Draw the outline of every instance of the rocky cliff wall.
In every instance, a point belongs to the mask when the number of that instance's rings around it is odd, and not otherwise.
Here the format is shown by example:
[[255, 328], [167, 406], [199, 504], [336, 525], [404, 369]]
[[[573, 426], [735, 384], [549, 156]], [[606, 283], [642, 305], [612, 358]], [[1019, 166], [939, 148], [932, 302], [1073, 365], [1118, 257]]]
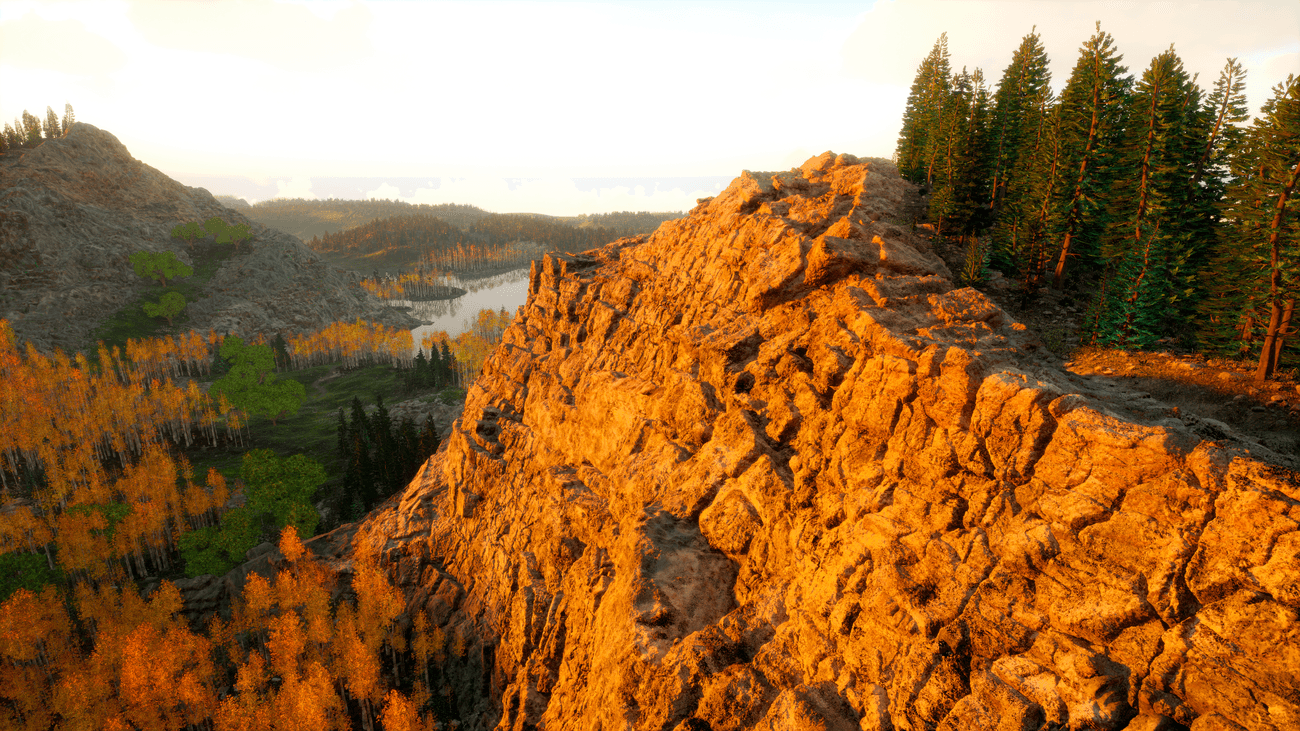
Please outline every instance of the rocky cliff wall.
[[114, 135], [80, 121], [61, 139], [46, 140], [37, 148], [14, 150], [0, 156], [0, 317], [8, 319], [19, 339], [29, 341], [47, 353], [57, 346], [67, 352], [94, 347], [92, 332], [114, 312], [136, 300], [149, 284], [135, 274], [128, 258], [134, 251], [173, 251], [185, 264], [194, 265], [189, 247], [169, 234], [179, 224], [219, 217], [231, 225], [247, 224], [252, 235], [203, 288], [203, 297], [187, 305], [188, 328], [242, 334], [318, 330], [335, 321], [351, 322], [358, 318], [410, 330], [420, 322], [391, 308], [358, 285], [349, 274], [324, 263], [297, 238], [261, 224], [219, 203], [206, 189], [186, 187], [133, 157]]
[[551, 258], [533, 272], [526, 306], [482, 371], [449, 440], [407, 489], [369, 517], [357, 538], [380, 541], [413, 609], [425, 609], [467, 648], [448, 661], [448, 688], [469, 727], [512, 729], [1177, 729], [1300, 729], [1300, 486], [1296, 474], [1260, 461], [1229, 441], [1205, 442], [1176, 419], [1070, 392], [1070, 383], [1017, 324], [976, 290], [954, 289], [944, 265], [891, 219], [910, 189], [891, 166], [827, 153], [788, 173], [746, 173], [684, 218], [582, 255]]

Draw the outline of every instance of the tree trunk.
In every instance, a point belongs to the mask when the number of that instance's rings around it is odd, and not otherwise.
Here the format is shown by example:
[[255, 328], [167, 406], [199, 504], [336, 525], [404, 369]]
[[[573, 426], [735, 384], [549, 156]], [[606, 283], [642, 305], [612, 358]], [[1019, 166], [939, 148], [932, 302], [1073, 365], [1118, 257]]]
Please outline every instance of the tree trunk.
[[[1275, 365], [1274, 345], [1278, 338], [1278, 330], [1281, 324], [1280, 286], [1281, 282], [1280, 253], [1280, 238], [1279, 234], [1288, 199], [1300, 176], [1300, 163], [1297, 163], [1285, 185], [1279, 194], [1274, 216], [1270, 227], [1269, 244], [1271, 251], [1271, 271], [1270, 284], [1271, 318], [1254, 380], [1266, 380], [1272, 375]], [[1293, 299], [1288, 306], [1288, 312], [1293, 305]]]
[[1258, 365], [1254, 378], [1261, 381], [1270, 377], [1273, 371], [1273, 357], [1274, 345], [1281, 320], [1282, 310], [1276, 297], [1271, 304], [1271, 313], [1270, 320], [1261, 351]]
[[1287, 299], [1279, 330], [1274, 341], [1271, 360], [1272, 360], [1271, 369], [1275, 373], [1280, 363], [1280, 355], [1284, 347], [1284, 343], [1287, 336], [1292, 333], [1290, 326], [1294, 310], [1295, 302], [1294, 298]]

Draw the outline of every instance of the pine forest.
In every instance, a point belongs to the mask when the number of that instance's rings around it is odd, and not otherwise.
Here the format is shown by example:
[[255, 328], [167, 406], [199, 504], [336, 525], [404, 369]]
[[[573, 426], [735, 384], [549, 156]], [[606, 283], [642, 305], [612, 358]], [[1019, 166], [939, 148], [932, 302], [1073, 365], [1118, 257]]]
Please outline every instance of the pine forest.
[[1151, 60], [1140, 73], [1131, 73], [1111, 36], [1097, 25], [1095, 34], [1084, 42], [1069, 77], [1055, 94], [1041, 37], [1034, 30], [1025, 36], [993, 89], [980, 70], [953, 72], [944, 33], [919, 67], [908, 99], [894, 158], [902, 175], [927, 193], [929, 228], [965, 251], [957, 278], [966, 285], [983, 283], [994, 271], [1012, 278], [1026, 307], [1049, 288], [1071, 291], [1089, 303], [1082, 332], [1085, 344], [1132, 350], [1167, 346], [1254, 362], [1257, 381], [1300, 364], [1300, 356], [1287, 347], [1300, 281], [1300, 238], [1295, 191], [1300, 169], [1300, 80], [1293, 74], [1275, 89], [1251, 122], [1245, 95], [1246, 68], [1230, 57], [1208, 92], [1187, 72], [1173, 46]]

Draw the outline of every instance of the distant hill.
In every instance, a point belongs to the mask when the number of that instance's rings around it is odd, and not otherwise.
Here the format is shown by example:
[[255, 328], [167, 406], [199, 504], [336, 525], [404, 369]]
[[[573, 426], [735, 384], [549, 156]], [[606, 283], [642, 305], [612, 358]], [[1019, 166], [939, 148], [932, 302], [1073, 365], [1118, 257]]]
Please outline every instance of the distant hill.
[[397, 216], [375, 220], [353, 228], [312, 238], [304, 243], [332, 264], [366, 274], [377, 272], [396, 274], [418, 268], [476, 276], [528, 266], [530, 260], [539, 259], [548, 251], [578, 252], [600, 247], [621, 237], [619, 232], [599, 227], [578, 227], [559, 222], [550, 217], [536, 214], [485, 214], [465, 230], [432, 215], [420, 214]]
[[[482, 219], [493, 216], [530, 218], [583, 228], [597, 227], [612, 230], [618, 237], [651, 233], [664, 221], [682, 217], [685, 212], [618, 212], [603, 214], [585, 214], [567, 217], [536, 213], [493, 213], [471, 205], [459, 204], [412, 204], [401, 201], [385, 200], [304, 199], [296, 198], [264, 201], [251, 205], [251, 211], [237, 207], [252, 219], [294, 235], [304, 240], [348, 230], [376, 220], [400, 216], [429, 215], [440, 219], [466, 232]], [[244, 201], [234, 196], [217, 196], [218, 200], [228, 205], [238, 206]]]
[[616, 230], [623, 236], [652, 233], [665, 221], [683, 217], [685, 212], [639, 212], [622, 211], [603, 214], [585, 214], [571, 218], [559, 219], [580, 227], [598, 227]]
[[401, 201], [384, 200], [296, 199], [275, 199], [254, 204], [246, 214], [252, 219], [296, 236], [304, 241], [348, 230], [377, 220], [401, 216], [422, 215], [433, 216], [463, 230], [490, 213], [474, 206], [455, 204], [412, 204]]
[[680, 217], [682, 212], [623, 212], [562, 217], [533, 213], [492, 213], [468, 204], [413, 204], [391, 200], [279, 199], [253, 204], [245, 214], [263, 224], [297, 236], [333, 265], [368, 274], [376, 271], [395, 274], [429, 260], [431, 253], [437, 261], [466, 261], [450, 254], [459, 247], [469, 247], [506, 265], [527, 265], [528, 258], [538, 258], [547, 250], [575, 252], [596, 248], [624, 236], [651, 233], [664, 221]]

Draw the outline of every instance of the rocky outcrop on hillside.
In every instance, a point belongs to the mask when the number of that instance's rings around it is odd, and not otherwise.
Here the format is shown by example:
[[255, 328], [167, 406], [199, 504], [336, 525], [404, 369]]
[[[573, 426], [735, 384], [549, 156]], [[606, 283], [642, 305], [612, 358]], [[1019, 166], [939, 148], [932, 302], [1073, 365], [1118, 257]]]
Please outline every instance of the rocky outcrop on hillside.
[[531, 276], [528, 303], [484, 367], [447, 442], [406, 489], [368, 517], [355, 539], [379, 542], [412, 611], [428, 611], [455, 647], [441, 676], [467, 727], [478, 729], [845, 729], [910, 731], [988, 729], [1295, 729], [1300, 723], [1300, 476], [1260, 460], [1228, 435], [1211, 442], [1157, 408], [1075, 393], [1059, 363], [981, 293], [953, 287], [945, 265], [890, 218], [911, 190], [890, 165], [827, 153], [788, 173], [746, 173], [682, 219], [582, 255], [550, 257]]
[[92, 332], [122, 306], [134, 305], [149, 284], [134, 273], [128, 258], [133, 251], [173, 251], [185, 264], [195, 265], [189, 245], [170, 236], [173, 226], [218, 216], [231, 225], [248, 224], [252, 236], [233, 257], [226, 259], [187, 309], [190, 329], [243, 334], [316, 330], [336, 321], [367, 320], [410, 330], [420, 322], [392, 309], [359, 286], [351, 275], [324, 263], [297, 238], [264, 226], [223, 205], [204, 189], [186, 187], [134, 158], [112, 134], [78, 121], [62, 139], [47, 140], [36, 148], [13, 150], [0, 156], [0, 317], [8, 319], [18, 337], [49, 353], [55, 346], [69, 352], [94, 346]]
[[218, 195], [213, 197], [220, 203], [230, 209], [239, 211], [246, 214], [250, 213], [253, 209], [252, 207], [245, 199], [230, 195]]

